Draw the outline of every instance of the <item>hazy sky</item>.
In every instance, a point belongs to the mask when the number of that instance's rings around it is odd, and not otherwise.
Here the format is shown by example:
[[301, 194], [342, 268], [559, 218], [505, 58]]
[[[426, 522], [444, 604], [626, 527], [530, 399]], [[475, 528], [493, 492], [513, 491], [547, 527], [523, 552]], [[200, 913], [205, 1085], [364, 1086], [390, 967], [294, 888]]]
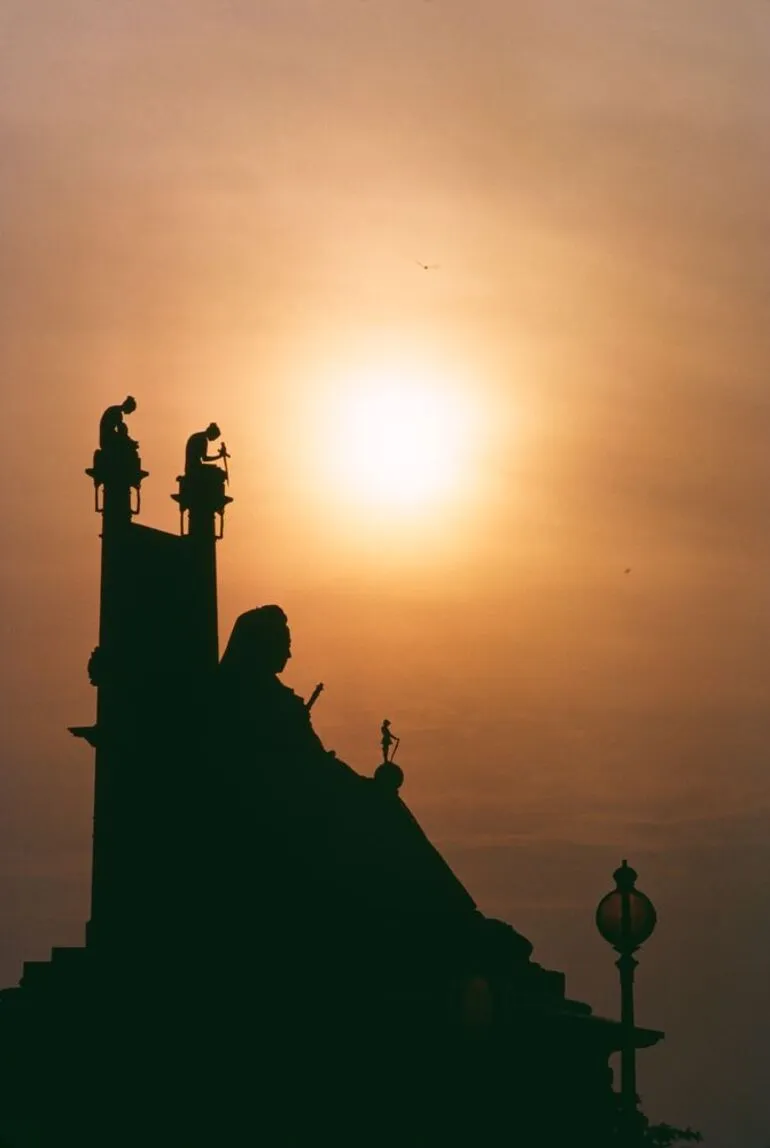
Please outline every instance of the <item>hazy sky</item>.
[[[634, 863], [661, 919], [639, 967], [639, 1020], [667, 1031], [666, 1044], [641, 1056], [640, 1089], [651, 1117], [699, 1126], [715, 1148], [764, 1148], [770, 1138], [767, 1061], [770, 1020], [770, 662], [770, 386], [770, 6], [759, 0], [0, 0], [0, 369], [4, 438], [0, 771], [0, 981], [14, 984], [23, 959], [44, 958], [52, 944], [78, 944], [87, 912], [93, 758], [65, 732], [94, 714], [84, 666], [97, 634], [98, 527], [86, 478], [101, 408], [133, 392], [140, 404], [130, 423], [148, 470], [143, 521], [176, 529], [172, 492], [186, 435], [216, 417], [232, 454], [234, 503], [219, 554], [223, 635], [239, 611], [266, 600], [283, 603], [293, 625], [295, 657], [285, 677], [303, 695], [321, 678], [327, 687], [313, 714], [324, 741], [365, 773], [376, 765], [378, 724], [387, 713], [402, 741], [403, 795], [485, 911], [505, 917], [534, 941], [536, 960], [567, 972], [570, 994], [616, 1012], [613, 956], [593, 930], [593, 910], [622, 856]], [[455, 399], [463, 411], [451, 485], [417, 508], [365, 498], [342, 434], [351, 398], [388, 385], [411, 380], [435, 400], [436, 428]], [[389, 468], [398, 487], [400, 427], [394, 422]]]

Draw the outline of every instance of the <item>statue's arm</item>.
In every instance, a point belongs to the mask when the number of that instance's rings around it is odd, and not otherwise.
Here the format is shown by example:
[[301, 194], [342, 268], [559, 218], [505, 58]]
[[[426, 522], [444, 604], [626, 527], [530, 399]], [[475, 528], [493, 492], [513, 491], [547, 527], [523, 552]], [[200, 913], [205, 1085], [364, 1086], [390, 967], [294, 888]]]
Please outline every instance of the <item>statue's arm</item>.
[[118, 418], [113, 410], [109, 409], [102, 414], [99, 424], [99, 437], [100, 445], [103, 445], [110, 437], [116, 433], [118, 425], [123, 422], [121, 413]]

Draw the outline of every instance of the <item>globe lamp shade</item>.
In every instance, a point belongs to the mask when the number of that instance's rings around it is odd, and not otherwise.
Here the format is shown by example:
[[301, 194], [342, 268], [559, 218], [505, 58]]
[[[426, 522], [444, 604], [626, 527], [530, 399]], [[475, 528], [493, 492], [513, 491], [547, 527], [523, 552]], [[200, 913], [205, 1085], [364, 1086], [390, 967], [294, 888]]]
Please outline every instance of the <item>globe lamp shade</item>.
[[656, 911], [649, 897], [633, 886], [637, 874], [624, 862], [623, 867], [615, 872], [617, 887], [600, 901], [596, 913], [596, 925], [603, 938], [620, 952], [635, 950], [647, 940], [655, 929], [657, 918]]

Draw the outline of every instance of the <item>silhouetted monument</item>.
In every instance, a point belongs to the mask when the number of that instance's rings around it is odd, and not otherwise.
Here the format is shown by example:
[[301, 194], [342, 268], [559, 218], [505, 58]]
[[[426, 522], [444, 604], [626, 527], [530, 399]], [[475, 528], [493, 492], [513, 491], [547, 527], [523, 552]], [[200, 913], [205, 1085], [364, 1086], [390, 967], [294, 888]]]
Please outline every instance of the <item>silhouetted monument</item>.
[[[516, 1144], [545, 1148], [580, 1142], [610, 1148], [617, 1112], [607, 1058], [621, 1046], [619, 1026], [566, 996], [564, 976], [532, 961], [532, 945], [508, 924], [485, 917], [399, 797], [405, 773], [392, 759], [396, 741], [386, 720], [381, 729], [383, 758], [372, 776], [360, 774], [324, 745], [312, 726], [311, 709], [323, 685], [306, 702], [279, 679], [292, 653], [288, 618], [278, 605], [264, 605], [241, 614], [218, 661], [216, 551], [227, 504], [223, 450], [211, 457], [207, 445], [220, 435], [215, 424], [188, 439], [184, 474], [179, 477], [180, 534], [172, 535], [135, 522], [145, 472], [122, 417], [136, 407], [128, 401], [105, 412], [91, 475], [102, 520], [100, 636], [86, 668], [97, 693], [96, 721], [71, 730], [95, 748], [92, 898], [84, 948], [54, 949], [50, 961], [27, 961], [18, 987], [0, 992], [0, 1136], [13, 1148], [69, 1144], [87, 1148], [150, 1145], [401, 1146], [427, 1148]], [[638, 1047], [653, 1045], [662, 1034], [637, 1028]]]

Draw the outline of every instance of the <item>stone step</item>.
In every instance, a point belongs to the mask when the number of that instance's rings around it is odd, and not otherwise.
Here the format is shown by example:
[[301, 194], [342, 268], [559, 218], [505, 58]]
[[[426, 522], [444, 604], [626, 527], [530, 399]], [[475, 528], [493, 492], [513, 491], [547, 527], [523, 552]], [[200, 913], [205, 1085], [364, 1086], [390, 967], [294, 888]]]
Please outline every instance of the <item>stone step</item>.
[[23, 965], [23, 970], [20, 982], [20, 987], [27, 989], [33, 988], [34, 989], [48, 987], [51, 981], [51, 973], [52, 967], [50, 961], [25, 961]]
[[51, 963], [58, 968], [75, 969], [80, 969], [86, 965], [88, 956], [87, 951], [84, 946], [54, 946], [51, 951]]

